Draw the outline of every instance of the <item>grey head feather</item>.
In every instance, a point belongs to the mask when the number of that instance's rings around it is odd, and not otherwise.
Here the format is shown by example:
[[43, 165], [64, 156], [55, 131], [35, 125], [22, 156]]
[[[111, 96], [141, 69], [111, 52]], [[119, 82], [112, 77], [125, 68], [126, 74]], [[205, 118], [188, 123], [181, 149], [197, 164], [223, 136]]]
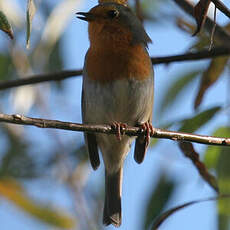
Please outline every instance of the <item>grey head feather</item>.
[[132, 44], [136, 44], [140, 43], [147, 47], [147, 44], [152, 42], [150, 38], [146, 32], [141, 22], [138, 18], [131, 10], [129, 7], [116, 3], [112, 3], [106, 2], [108, 3], [103, 3], [103, 5], [112, 5], [118, 10], [119, 14], [119, 16], [117, 20], [120, 20], [122, 24], [126, 26], [131, 32], [133, 36], [132, 43]]

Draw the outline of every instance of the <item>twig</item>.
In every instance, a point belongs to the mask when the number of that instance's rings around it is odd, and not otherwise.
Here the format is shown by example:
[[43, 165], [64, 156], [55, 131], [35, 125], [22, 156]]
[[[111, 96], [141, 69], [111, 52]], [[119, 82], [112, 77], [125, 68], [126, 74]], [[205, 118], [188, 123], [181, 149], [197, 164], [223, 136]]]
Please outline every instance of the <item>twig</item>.
[[35, 75], [26, 77], [22, 79], [11, 80], [7, 81], [0, 81], [0, 90], [7, 89], [15, 87], [27, 85], [31, 84], [35, 84], [43, 82], [52, 81], [56, 81], [61, 80], [72, 77], [81, 75], [82, 74], [82, 70], [68, 70], [66, 71], [54, 72], [52, 73]]
[[217, 8], [228, 17], [230, 18], [230, 11], [221, 1], [217, 0], [211, 0], [215, 6]]
[[[25, 77], [27, 78], [13, 80], [5, 81], [0, 81], [0, 90], [3, 90], [15, 87], [17, 87], [30, 84], [35, 84], [50, 81], [62, 80], [76, 76], [80, 76], [82, 74], [82, 70], [71, 70], [67, 71], [63, 71], [47, 74], [43, 74], [31, 76]], [[174, 62], [178, 62], [189, 61], [205, 59], [210, 58], [214, 58], [219, 56], [230, 55], [230, 47], [221, 47], [210, 50], [203, 50], [203, 51], [187, 53], [179, 55], [175, 55], [163, 57], [153, 57], [151, 58], [152, 62], [154, 65], [159, 64], [168, 64]]]
[[200, 60], [209, 58], [213, 58], [226, 55], [230, 55], [230, 47], [218, 47], [220, 48], [215, 48], [211, 50], [206, 50], [195, 52], [186, 53], [181, 55], [176, 55], [164, 57], [161, 57], [151, 58], [153, 64], [167, 64], [173, 62], [180, 62], [187, 61]]
[[[52, 120], [33, 118], [27, 117], [20, 115], [15, 114], [13, 115], [9, 115], [0, 113], [0, 122], [4, 122], [22, 125], [28, 125], [35, 126], [41, 128], [50, 128], [67, 130], [76, 131], [81, 131], [94, 132], [108, 134], [116, 134], [117, 131], [110, 125], [100, 125], [86, 124], [82, 124]], [[154, 133], [150, 136], [154, 138], [159, 138], [168, 139], [176, 141], [186, 141], [209, 145], [215, 145], [230, 146], [230, 138], [225, 138], [193, 134], [173, 131], [164, 130], [155, 128]], [[122, 130], [124, 134], [131, 136], [137, 136], [144, 133], [143, 129], [136, 127], [127, 127]]]

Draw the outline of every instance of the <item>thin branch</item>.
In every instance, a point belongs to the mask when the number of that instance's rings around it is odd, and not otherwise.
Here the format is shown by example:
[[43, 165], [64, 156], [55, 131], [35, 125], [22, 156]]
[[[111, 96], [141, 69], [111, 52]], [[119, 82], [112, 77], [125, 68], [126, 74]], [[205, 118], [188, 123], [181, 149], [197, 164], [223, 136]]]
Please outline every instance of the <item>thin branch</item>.
[[45, 74], [42, 74], [30, 76], [20, 79], [5, 81], [0, 81], [0, 90], [7, 89], [15, 87], [27, 85], [31, 84], [35, 84], [43, 82], [52, 81], [56, 81], [61, 80], [72, 77], [81, 75], [82, 74], [82, 70], [66, 70], [68, 71], [63, 71]]
[[[54, 81], [61, 80], [73, 77], [82, 75], [82, 70], [70, 70], [68, 71], [63, 71], [46, 74], [35, 75], [26, 77], [27, 78], [13, 80], [5, 81], [0, 81], [0, 90], [3, 90], [15, 87], [17, 87], [30, 84], [35, 84], [50, 81]], [[209, 51], [210, 50], [205, 50], [197, 52], [192, 52], [179, 55], [175, 55], [163, 57], [153, 57], [151, 58], [152, 62], [154, 65], [159, 64], [168, 64], [174, 62], [178, 62], [189, 61], [205, 59], [210, 58], [214, 58], [219, 56], [230, 55], [230, 47], [218, 47], [220, 48], [215, 48]]]
[[217, 8], [228, 17], [230, 18], [230, 11], [221, 1], [217, 0], [211, 0], [215, 6]]
[[[116, 134], [117, 131], [110, 125], [101, 125], [81, 124], [68, 122], [64, 122], [55, 120], [40, 119], [36, 118], [26, 117], [18, 114], [10, 115], [0, 113], [0, 122], [4, 122], [22, 125], [28, 125], [35, 126], [41, 128], [50, 128], [67, 130], [76, 131], [81, 131], [94, 132], [108, 134]], [[186, 133], [173, 131], [164, 130], [155, 128], [153, 133], [150, 137], [157, 138], [168, 139], [176, 141], [186, 141], [209, 145], [215, 145], [230, 146], [230, 138], [224, 138], [209, 136]], [[122, 130], [122, 133], [131, 136], [137, 136], [145, 133], [141, 128], [133, 127], [127, 127]]]
[[[219, 40], [226, 46], [230, 47], [230, 34], [226, 31], [220, 26], [217, 23], [215, 31], [215, 36], [218, 37], [218, 41]], [[182, 8], [185, 12], [193, 17], [194, 10], [194, 6], [187, 0], [173, 0], [176, 4]], [[206, 23], [204, 24], [204, 28], [210, 33], [211, 33], [213, 26], [214, 23], [213, 20], [208, 17], [206, 19]]]
[[209, 58], [213, 58], [221, 56], [226, 56], [230, 55], [230, 47], [218, 47], [220, 48], [215, 48], [211, 50], [204, 50], [196, 52], [191, 52], [180, 55], [176, 55], [164, 57], [161, 57], [151, 58], [153, 64], [167, 64], [173, 62], [178, 62], [189, 61], [200, 60]]

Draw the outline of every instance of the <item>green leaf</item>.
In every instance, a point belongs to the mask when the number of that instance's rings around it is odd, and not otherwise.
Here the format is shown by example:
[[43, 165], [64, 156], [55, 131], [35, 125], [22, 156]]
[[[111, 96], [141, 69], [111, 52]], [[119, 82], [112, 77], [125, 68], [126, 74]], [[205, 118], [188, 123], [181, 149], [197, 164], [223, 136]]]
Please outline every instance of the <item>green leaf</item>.
[[213, 107], [195, 115], [195, 116], [188, 119], [183, 120], [180, 128], [179, 131], [184, 132], [194, 132], [202, 126], [206, 124], [208, 122], [220, 111], [221, 107], [217, 106], [218, 107]]
[[209, 47], [210, 43], [210, 37], [205, 36], [201, 36], [203, 35], [202, 33], [200, 37], [199, 35], [199, 40], [194, 44], [192, 46], [190, 49], [190, 50], [194, 50], [198, 51]]
[[[216, 169], [216, 173], [218, 177], [218, 183], [220, 190], [221, 194], [230, 194], [230, 174], [229, 161], [230, 163], [229, 147], [225, 146], [222, 147], [218, 146], [208, 146], [206, 151], [205, 154], [204, 161], [208, 168], [215, 169]], [[219, 200], [218, 203], [218, 222], [219, 226], [218, 229], [224, 230], [228, 230], [229, 228], [230, 205], [230, 200]], [[230, 137], [230, 127], [225, 127], [223, 126], [218, 128], [218, 129], [214, 131], [213, 136], [222, 137]]]
[[165, 95], [161, 104], [161, 112], [164, 112], [166, 108], [170, 106], [177, 98], [183, 89], [191, 83], [198, 75], [201, 71], [202, 70], [197, 70], [195, 71], [194, 71], [187, 73], [184, 75], [180, 77], [170, 85], [170, 87]]
[[210, 87], [219, 79], [225, 68], [225, 67], [227, 64], [229, 57], [218, 57], [214, 59], [213, 59], [210, 64], [208, 68], [203, 74], [200, 85], [199, 90], [196, 97], [194, 104], [194, 108], [196, 109], [201, 103], [205, 94]]
[[144, 225], [144, 229], [149, 229], [149, 227], [152, 222], [159, 214], [164, 208], [171, 197], [172, 194], [175, 188], [175, 183], [171, 181], [168, 180], [165, 175], [162, 174], [160, 178], [159, 179], [158, 184], [155, 186], [147, 203], [146, 213], [145, 218]]
[[47, 68], [50, 72], [55, 71], [58, 69], [63, 69], [63, 57], [60, 46], [61, 46], [61, 43], [59, 39], [56, 44], [54, 46], [49, 57], [49, 59], [47, 63]]
[[[222, 149], [220, 146], [208, 146], [206, 150], [204, 158], [204, 162], [207, 167], [207, 168], [212, 169], [216, 169], [218, 162]], [[212, 133], [212, 136], [221, 137], [230, 137], [230, 127], [220, 127]]]
[[69, 229], [74, 227], [75, 223], [74, 219], [68, 215], [60, 211], [59, 211], [52, 209], [47, 205], [43, 205], [40, 203], [36, 202], [29, 197], [26, 193], [23, 188], [17, 181], [7, 178], [0, 180], [0, 195], [8, 200], [18, 207], [22, 210], [41, 221], [59, 228]]
[[4, 54], [0, 54], [0, 80], [5, 80], [11, 78], [12, 78], [13, 74], [13, 68], [14, 70], [13, 66], [12, 61], [9, 55]]
[[[229, 164], [230, 160], [229, 147], [221, 147], [221, 150], [217, 166], [217, 171], [218, 179], [220, 190], [222, 194], [229, 194], [230, 192], [230, 169]], [[218, 202], [218, 206], [219, 222], [218, 220], [219, 225], [219, 229], [224, 230], [229, 230], [229, 226], [230, 206], [230, 200], [226, 200], [226, 201], [221, 200]]]
[[32, 21], [36, 11], [36, 8], [33, 0], [28, 0], [27, 5], [27, 34], [26, 43], [26, 47], [29, 48], [30, 44], [30, 38], [32, 26]]
[[1, 10], [0, 13], [0, 30], [1, 30], [8, 34], [8, 36], [12, 39], [14, 38], [12, 28], [9, 22], [8, 21], [7, 17], [5, 15]]

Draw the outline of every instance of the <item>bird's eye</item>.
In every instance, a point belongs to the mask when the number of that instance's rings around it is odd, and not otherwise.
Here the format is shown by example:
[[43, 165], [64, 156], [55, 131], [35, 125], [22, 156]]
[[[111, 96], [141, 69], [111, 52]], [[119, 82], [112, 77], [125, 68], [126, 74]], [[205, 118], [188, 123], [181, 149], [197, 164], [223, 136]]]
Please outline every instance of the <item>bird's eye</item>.
[[109, 18], [113, 19], [114, 18], [118, 16], [119, 14], [120, 13], [116, 10], [109, 10], [111, 11], [107, 11], [109, 12], [107, 13]]

